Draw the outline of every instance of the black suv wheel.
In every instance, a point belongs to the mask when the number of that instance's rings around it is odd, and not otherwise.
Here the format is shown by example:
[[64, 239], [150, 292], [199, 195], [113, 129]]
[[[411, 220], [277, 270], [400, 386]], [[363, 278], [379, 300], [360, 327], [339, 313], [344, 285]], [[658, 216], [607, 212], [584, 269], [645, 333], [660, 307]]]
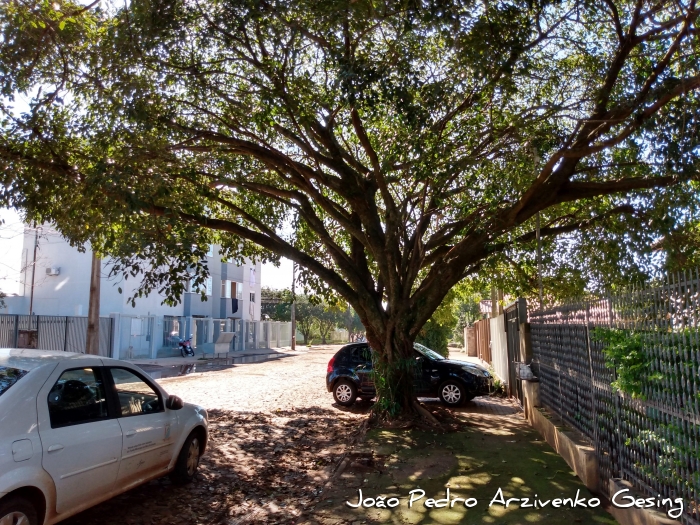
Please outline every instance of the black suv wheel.
[[352, 381], [345, 379], [340, 379], [335, 385], [333, 389], [333, 395], [336, 402], [337, 403], [342, 406], [351, 406], [355, 401], [357, 397], [357, 388]]
[[467, 396], [465, 388], [459, 381], [453, 380], [448, 380], [441, 385], [439, 391], [439, 395], [442, 402], [449, 406], [460, 406], [467, 400]]

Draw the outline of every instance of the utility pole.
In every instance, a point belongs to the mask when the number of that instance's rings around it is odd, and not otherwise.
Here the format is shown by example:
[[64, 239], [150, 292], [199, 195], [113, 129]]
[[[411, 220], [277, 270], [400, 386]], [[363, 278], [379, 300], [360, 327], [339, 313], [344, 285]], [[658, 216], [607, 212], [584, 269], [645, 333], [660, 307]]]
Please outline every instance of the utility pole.
[[543, 308], [543, 291], [542, 276], [541, 253], [541, 246], [540, 223], [540, 213], [538, 210], [536, 220], [536, 227], [537, 249], [537, 271], [538, 275], [539, 295], [539, 308], [542, 312]]
[[[539, 308], [541, 312], [543, 309], [543, 293], [542, 274], [541, 251], [540, 217], [540, 213], [538, 210], [536, 218], [536, 229], [537, 251], [537, 270], [538, 276], [539, 298]], [[533, 159], [533, 176], [537, 178], [537, 167], [541, 159], [540, 158], [539, 153], [535, 144], [531, 144]]]
[[498, 316], [503, 313], [502, 305], [503, 295], [503, 291], [497, 287], [493, 286], [491, 290], [491, 295], [492, 307], [491, 318], [499, 317]]
[[99, 355], [99, 320], [100, 298], [101, 262], [93, 250], [92, 255], [92, 260], [91, 277], [89, 298], [87, 338], [86, 351], [87, 354]]
[[32, 275], [30, 291], [30, 296], [29, 315], [33, 315], [33, 304], [34, 292], [35, 280], [36, 264], [38, 241], [38, 233], [39, 229], [36, 225], [36, 222], [34, 222], [35, 234], [35, 241], [33, 255], [32, 271]]
[[293, 275], [292, 284], [292, 294], [291, 317], [291, 327], [292, 331], [291, 342], [291, 349], [294, 351], [296, 348], [296, 328], [295, 305], [296, 301], [295, 294], [295, 271], [296, 265], [293, 261], [293, 268], [292, 277]]

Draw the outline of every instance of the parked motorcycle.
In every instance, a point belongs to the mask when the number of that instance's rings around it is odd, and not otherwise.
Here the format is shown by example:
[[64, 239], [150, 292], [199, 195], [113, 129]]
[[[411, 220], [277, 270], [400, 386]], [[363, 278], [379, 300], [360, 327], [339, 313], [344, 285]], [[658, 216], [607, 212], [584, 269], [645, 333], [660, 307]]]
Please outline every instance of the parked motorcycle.
[[187, 339], [180, 339], [178, 345], [181, 351], [182, 357], [194, 357], [195, 353], [191, 345], [192, 335]]

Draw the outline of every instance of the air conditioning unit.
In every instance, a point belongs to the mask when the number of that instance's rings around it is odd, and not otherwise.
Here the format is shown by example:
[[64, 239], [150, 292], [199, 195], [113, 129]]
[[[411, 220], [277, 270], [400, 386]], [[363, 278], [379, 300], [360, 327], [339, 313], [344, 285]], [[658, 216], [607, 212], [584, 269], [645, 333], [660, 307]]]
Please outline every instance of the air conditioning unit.
[[60, 267], [52, 267], [50, 268], [46, 268], [46, 275], [49, 276], [58, 276], [60, 273]]

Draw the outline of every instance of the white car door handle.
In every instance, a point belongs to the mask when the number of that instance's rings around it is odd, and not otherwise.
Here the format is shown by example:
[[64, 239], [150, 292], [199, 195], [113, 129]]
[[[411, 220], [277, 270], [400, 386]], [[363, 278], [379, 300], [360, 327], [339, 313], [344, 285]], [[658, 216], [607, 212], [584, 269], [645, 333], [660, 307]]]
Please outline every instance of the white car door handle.
[[137, 433], [136, 430], [130, 430], [125, 433], [126, 437], [130, 437], [135, 435]]
[[50, 446], [49, 446], [47, 450], [49, 452], [53, 452], [61, 450], [65, 447], [64, 446], [60, 444], [55, 444]]

